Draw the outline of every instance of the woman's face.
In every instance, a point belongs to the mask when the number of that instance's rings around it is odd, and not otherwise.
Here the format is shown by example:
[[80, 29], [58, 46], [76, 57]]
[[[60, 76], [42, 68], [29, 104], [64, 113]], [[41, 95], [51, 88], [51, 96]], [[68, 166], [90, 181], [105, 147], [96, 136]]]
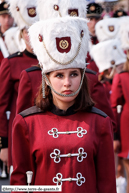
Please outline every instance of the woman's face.
[[[55, 91], [57, 91], [59, 93], [67, 95], [74, 93], [79, 88], [81, 80], [81, 73], [80, 69], [76, 68], [77, 69], [67, 69], [59, 70], [51, 72], [48, 76], [50, 82]], [[53, 98], [53, 102], [57, 107], [61, 109], [66, 110], [72, 105], [73, 105], [78, 94], [77, 94], [74, 96], [69, 97], [65, 97], [58, 95], [52, 91]]]

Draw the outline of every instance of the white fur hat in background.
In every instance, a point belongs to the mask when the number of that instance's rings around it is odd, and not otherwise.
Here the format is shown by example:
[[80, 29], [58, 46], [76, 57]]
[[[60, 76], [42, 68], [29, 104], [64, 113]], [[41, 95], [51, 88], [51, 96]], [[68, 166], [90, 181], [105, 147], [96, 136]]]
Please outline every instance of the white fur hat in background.
[[4, 34], [4, 40], [8, 50], [9, 54], [12, 54], [19, 51], [23, 51], [25, 48], [25, 44], [23, 40], [23, 39], [20, 38], [19, 35], [20, 37], [20, 32], [18, 27], [12, 27], [8, 29]]
[[52, 18], [68, 16], [78, 16], [84, 18], [86, 18], [86, 10], [87, 4], [86, 0], [37, 0], [37, 8], [39, 15], [40, 20], [44, 20]]
[[37, 6], [37, 1], [35, 0], [8, 0], [8, 1], [10, 5], [9, 10], [10, 8], [10, 11], [14, 19], [20, 30], [22, 30], [22, 29], [30, 27], [31, 25], [37, 21], [38, 21]]
[[122, 63], [126, 62], [126, 56], [123, 51], [121, 47], [120, 42], [118, 39], [112, 39], [114, 40], [109, 40], [102, 42], [101, 42], [96, 45], [92, 46], [92, 48], [90, 53], [96, 63], [97, 67], [98, 65], [99, 71], [100, 73], [107, 69], [108, 69], [115, 66], [116, 64], [116, 66]]
[[101, 20], [98, 22], [97, 23], [95, 27], [95, 32], [97, 37], [99, 41], [99, 42], [107, 40], [116, 38], [116, 37], [118, 33], [119, 27], [119, 19], [117, 18], [106, 18], [102, 20]]
[[122, 50], [129, 50], [129, 16], [124, 16], [119, 19], [120, 27], [118, 35], [119, 40], [120, 38], [122, 48], [124, 49]]
[[57, 18], [48, 20], [40, 21], [36, 23], [29, 28], [29, 33], [31, 45], [33, 49], [35, 54], [36, 54], [40, 64], [43, 69], [43, 73], [45, 73], [61, 69], [74, 68], [80, 68], [84, 69], [86, 67], [85, 58], [87, 54], [89, 38], [89, 33], [86, 20], [76, 17], [65, 17], [61, 18]]

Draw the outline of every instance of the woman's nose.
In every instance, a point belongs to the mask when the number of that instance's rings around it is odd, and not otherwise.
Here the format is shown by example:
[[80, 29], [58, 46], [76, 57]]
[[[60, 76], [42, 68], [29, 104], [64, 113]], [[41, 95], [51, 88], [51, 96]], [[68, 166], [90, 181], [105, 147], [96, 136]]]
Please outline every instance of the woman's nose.
[[71, 86], [71, 81], [69, 77], [66, 77], [64, 81], [64, 86], [67, 87]]

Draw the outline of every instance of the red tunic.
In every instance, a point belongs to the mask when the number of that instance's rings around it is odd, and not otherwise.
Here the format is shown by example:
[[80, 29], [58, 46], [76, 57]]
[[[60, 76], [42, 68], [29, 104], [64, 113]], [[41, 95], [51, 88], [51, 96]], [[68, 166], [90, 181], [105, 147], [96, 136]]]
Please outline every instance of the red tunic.
[[41, 72], [41, 68], [37, 66], [34, 66], [22, 71], [20, 78], [19, 85], [17, 101], [16, 108], [16, 113], [19, 113], [24, 110], [32, 106], [34, 106], [34, 102], [37, 95], [37, 93], [41, 84], [42, 78]]
[[[92, 70], [98, 73], [99, 73], [99, 70], [95, 62], [91, 57], [89, 53], [90, 52], [88, 52], [86, 60], [87, 63], [89, 63], [87, 66], [87, 68]], [[91, 39], [91, 43], [94, 45], [95, 45], [99, 43], [97, 37], [95, 36], [91, 36], [90, 39]]]
[[[88, 112], [83, 112], [71, 113], [70, 108], [66, 112], [59, 110], [44, 113], [40, 112], [39, 107], [35, 112], [35, 107], [32, 107], [17, 115], [14, 121], [13, 128], [13, 164], [14, 170], [11, 176], [11, 185], [26, 185], [26, 171], [33, 171], [33, 176], [32, 185], [57, 185], [53, 179], [58, 173], [62, 173], [62, 179], [71, 178], [77, 178], [76, 174], [81, 173], [82, 177], [83, 177], [81, 186], [77, 185], [76, 181], [66, 181], [62, 182], [62, 193], [76, 193], [80, 192], [85, 193], [116, 193], [114, 158], [113, 148], [112, 129], [110, 118], [104, 115]], [[78, 161], [77, 156], [67, 157], [68, 152], [72, 154], [78, 153], [79, 148], [83, 148], [84, 150], [80, 156], [81, 162]], [[60, 133], [57, 135], [50, 131], [55, 127], [60, 132], [72, 131], [76, 132], [69, 135]], [[60, 161], [57, 157], [56, 161], [51, 157], [54, 157], [53, 153], [55, 149], [59, 150], [61, 155], [67, 155], [65, 157], [60, 157]], [[81, 135], [78, 136], [77, 131], [77, 127], [81, 127], [83, 131]]]
[[[12, 134], [11, 133], [12, 123], [15, 116], [16, 110], [16, 101], [18, 93], [18, 89], [20, 74], [24, 69], [28, 68], [33, 65], [37, 65], [38, 61], [37, 62], [36, 56], [30, 53], [26, 50], [22, 53], [19, 52], [12, 55], [7, 58], [3, 59], [0, 69], [0, 137], [8, 137], [9, 135], [9, 164], [11, 164], [11, 138]], [[6, 115], [6, 111], [10, 110], [11, 112], [9, 123], [8, 123]]]
[[121, 153], [119, 155], [120, 157], [124, 157], [125, 158], [129, 157], [129, 86], [128, 82], [129, 78], [129, 72], [123, 72], [119, 74], [116, 74], [113, 80], [112, 88], [111, 101], [112, 107], [117, 120], [117, 105], [122, 105], [123, 109], [121, 114], [120, 123], [120, 127], [121, 145]]
[[[39, 87], [41, 83], [42, 78], [41, 76], [41, 72], [40, 68], [35, 66], [23, 71], [21, 74], [20, 82], [19, 85], [18, 96], [17, 101], [16, 112], [19, 113], [24, 110], [34, 105], [34, 100], [36, 97], [37, 92]], [[90, 93], [92, 98], [95, 102], [95, 106], [106, 113], [112, 119], [113, 125], [113, 130], [116, 130], [116, 125], [114, 117], [110, 103], [106, 95], [105, 90], [102, 84], [98, 81], [98, 77], [97, 77], [95, 72], [88, 69], [86, 69], [86, 75], [88, 80]], [[103, 101], [102, 98], [101, 98], [103, 95]], [[29, 100], [26, 100], [27, 99]]]

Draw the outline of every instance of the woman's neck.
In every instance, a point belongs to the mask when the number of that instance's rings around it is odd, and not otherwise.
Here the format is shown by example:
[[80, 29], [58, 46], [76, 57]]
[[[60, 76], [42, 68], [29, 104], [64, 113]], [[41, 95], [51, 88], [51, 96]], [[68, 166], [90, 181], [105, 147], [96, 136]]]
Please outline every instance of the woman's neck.
[[69, 103], [67, 102], [63, 102], [63, 103], [58, 101], [58, 102], [55, 100], [53, 100], [53, 104], [58, 108], [65, 111], [74, 104], [74, 101], [73, 101]]

